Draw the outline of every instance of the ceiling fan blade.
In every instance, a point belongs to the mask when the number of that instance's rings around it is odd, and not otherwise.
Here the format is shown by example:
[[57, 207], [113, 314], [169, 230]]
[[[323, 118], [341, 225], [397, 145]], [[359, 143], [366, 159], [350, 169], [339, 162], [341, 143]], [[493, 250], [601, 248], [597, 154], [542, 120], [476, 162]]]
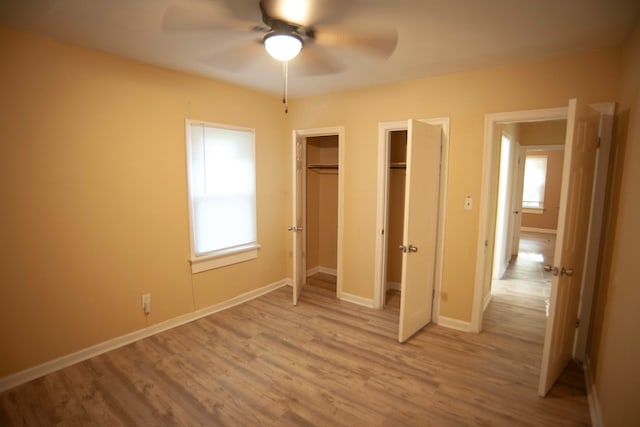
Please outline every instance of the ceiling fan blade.
[[344, 16], [347, 12], [352, 10], [357, 2], [340, 0], [260, 0], [261, 5], [263, 6], [265, 11], [270, 17], [304, 26], [310, 26], [320, 24], [327, 24], [340, 17]]
[[334, 74], [344, 71], [346, 68], [344, 64], [336, 60], [333, 55], [329, 54], [324, 47], [313, 44], [309, 44], [303, 48], [299, 55], [289, 64], [289, 69], [292, 75], [297, 76], [316, 76]]
[[203, 59], [202, 62], [212, 67], [228, 71], [235, 72], [243, 71], [263, 59], [266, 54], [261, 42], [257, 41], [255, 42], [248, 42], [239, 46], [221, 51], [214, 55]]
[[225, 3], [227, 9], [231, 16], [241, 20], [253, 22], [256, 25], [262, 22], [259, 6], [259, 2], [256, 0], [223, 0], [220, 2]]
[[189, 1], [191, 2], [173, 5], [168, 7], [162, 19], [162, 30], [167, 33], [174, 32], [200, 32], [207, 31], [211, 32], [232, 30], [245, 31], [249, 31], [260, 21], [254, 22], [242, 20], [230, 15], [229, 11], [213, 1]]
[[376, 57], [379, 59], [385, 59], [391, 56], [395, 50], [398, 42], [398, 34], [396, 29], [388, 28], [379, 28], [375, 31], [354, 29], [350, 30], [327, 27], [322, 27], [316, 30], [315, 41], [318, 45], [326, 46], [330, 46], [337, 49], [342, 49], [355, 50], [361, 53]]

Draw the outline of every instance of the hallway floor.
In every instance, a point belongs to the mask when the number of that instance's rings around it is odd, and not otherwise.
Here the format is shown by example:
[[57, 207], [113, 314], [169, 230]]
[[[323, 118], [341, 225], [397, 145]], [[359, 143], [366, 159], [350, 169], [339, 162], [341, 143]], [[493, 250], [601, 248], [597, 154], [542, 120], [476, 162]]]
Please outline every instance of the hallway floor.
[[[551, 281], [552, 276], [550, 272], [544, 272], [544, 264], [552, 264], [555, 244], [555, 235], [543, 233], [522, 232], [521, 237], [518, 256], [512, 260], [502, 279], [496, 279], [492, 281], [492, 299], [502, 302], [521, 307], [547, 310], [550, 293]], [[544, 334], [544, 326], [543, 324], [542, 337]]]
[[[524, 341], [534, 345], [537, 353], [536, 362], [532, 370], [539, 373], [542, 354], [551, 286], [552, 274], [544, 271], [544, 265], [553, 263], [555, 235], [543, 233], [522, 232], [518, 256], [512, 260], [503, 278], [492, 281], [492, 299], [484, 313], [483, 324], [483, 333]], [[547, 399], [562, 397], [588, 408], [583, 370], [579, 364], [571, 362], [549, 393]]]

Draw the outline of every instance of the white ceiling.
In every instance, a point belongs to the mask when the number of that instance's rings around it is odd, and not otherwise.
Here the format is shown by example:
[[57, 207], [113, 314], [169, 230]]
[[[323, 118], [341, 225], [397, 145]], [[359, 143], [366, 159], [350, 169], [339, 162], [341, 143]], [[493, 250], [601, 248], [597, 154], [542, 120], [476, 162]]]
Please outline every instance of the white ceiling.
[[[640, 0], [342, 0], [294, 0], [299, 3], [307, 1], [328, 14], [317, 14], [319, 22], [330, 22], [334, 28], [359, 29], [363, 34], [397, 32], [397, 45], [390, 57], [374, 59], [338, 45], [322, 53], [345, 68], [342, 72], [312, 76], [298, 74], [296, 58], [290, 63], [289, 96], [300, 97], [439, 74], [523, 61], [617, 45], [623, 42], [640, 15]], [[12, 27], [43, 34], [62, 41], [105, 51], [168, 68], [180, 70], [277, 94], [282, 92], [282, 66], [267, 55], [258, 41], [262, 36], [251, 31], [252, 26], [260, 24], [259, 0], [3, 0], [0, 4], [0, 22]], [[163, 18], [168, 10], [177, 6], [195, 12], [189, 17], [197, 31], [163, 31]], [[251, 51], [251, 60], [241, 68], [230, 70], [229, 64], [236, 49]]]

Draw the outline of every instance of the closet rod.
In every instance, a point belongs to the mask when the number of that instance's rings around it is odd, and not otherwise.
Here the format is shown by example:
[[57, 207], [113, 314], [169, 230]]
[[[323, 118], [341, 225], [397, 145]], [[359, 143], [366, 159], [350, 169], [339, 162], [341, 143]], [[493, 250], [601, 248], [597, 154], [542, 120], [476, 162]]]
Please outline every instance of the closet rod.
[[393, 169], [406, 169], [406, 163], [404, 162], [393, 162], [390, 164], [390, 168]]
[[336, 164], [310, 164], [306, 167], [309, 169], [336, 169], [336, 170], [340, 167]]

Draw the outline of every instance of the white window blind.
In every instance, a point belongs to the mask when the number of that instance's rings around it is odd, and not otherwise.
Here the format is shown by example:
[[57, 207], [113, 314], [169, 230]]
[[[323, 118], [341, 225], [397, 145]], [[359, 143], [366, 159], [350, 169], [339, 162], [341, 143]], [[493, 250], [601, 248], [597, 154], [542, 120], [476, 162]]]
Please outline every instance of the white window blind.
[[[202, 123], [190, 122], [187, 127], [187, 138], [192, 241], [192, 262], [198, 262], [198, 257], [220, 257], [257, 248], [256, 237], [255, 153], [254, 131], [246, 129], [234, 129]], [[230, 262], [215, 262], [211, 268], [245, 260], [237, 257], [231, 257]]]
[[546, 180], [547, 170], [547, 155], [527, 155], [525, 158], [524, 183], [523, 188], [523, 201], [522, 208], [544, 209], [544, 200]]

